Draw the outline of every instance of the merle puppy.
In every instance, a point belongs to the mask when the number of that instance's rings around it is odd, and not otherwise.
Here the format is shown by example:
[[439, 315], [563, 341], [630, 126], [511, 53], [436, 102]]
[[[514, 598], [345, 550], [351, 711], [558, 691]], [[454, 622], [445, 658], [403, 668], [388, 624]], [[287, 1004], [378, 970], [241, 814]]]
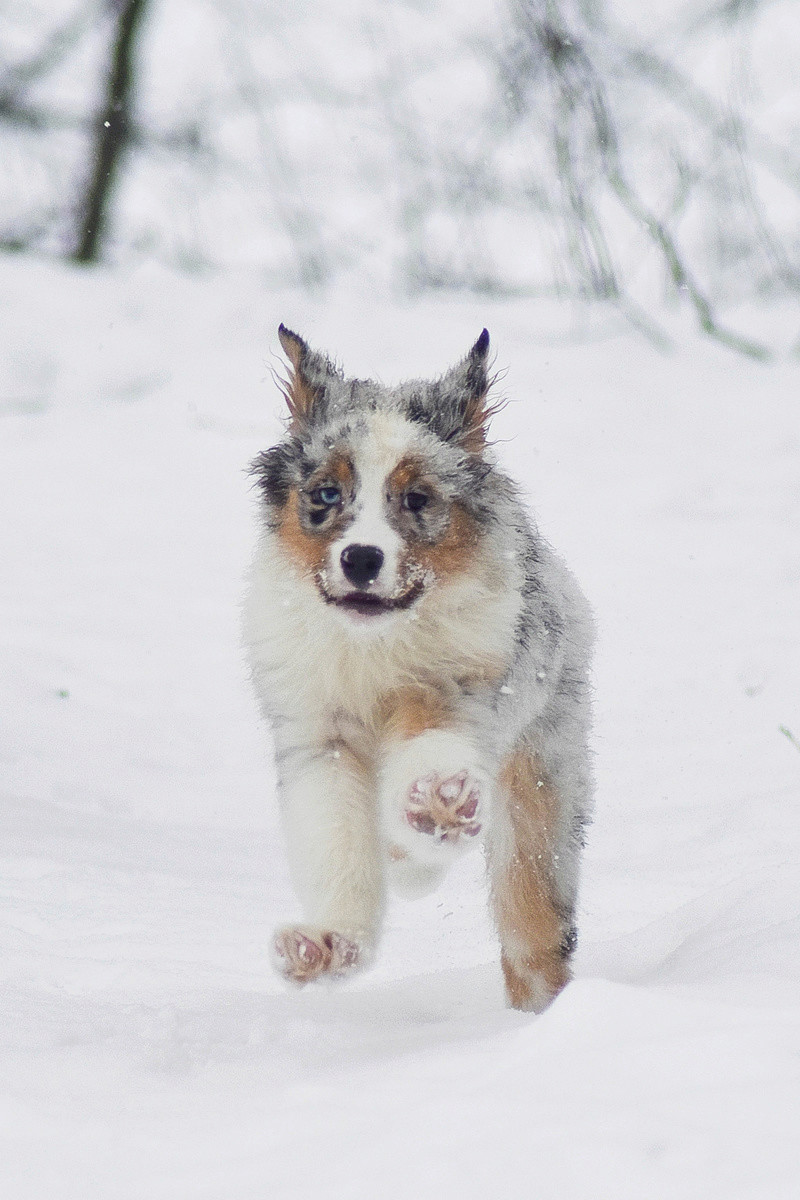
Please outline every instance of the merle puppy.
[[367, 963], [377, 944], [387, 883], [414, 896], [434, 888], [457, 854], [484, 843], [507, 993], [511, 1005], [540, 1012], [569, 980], [582, 834], [590, 809], [588, 668], [592, 634], [590, 613], [571, 575], [535, 527], [487, 443], [487, 425], [496, 407], [491, 400], [486, 329], [463, 360], [437, 381], [415, 380], [393, 387], [347, 377], [331, 362], [282, 325], [278, 334], [292, 368], [284, 387], [290, 422], [284, 440], [258, 457], [253, 466], [263, 502], [263, 521], [244, 610], [245, 638], [259, 703], [273, 726], [280, 785], [280, 803], [303, 919], [278, 930], [273, 949], [283, 975], [298, 983], [347, 973]]

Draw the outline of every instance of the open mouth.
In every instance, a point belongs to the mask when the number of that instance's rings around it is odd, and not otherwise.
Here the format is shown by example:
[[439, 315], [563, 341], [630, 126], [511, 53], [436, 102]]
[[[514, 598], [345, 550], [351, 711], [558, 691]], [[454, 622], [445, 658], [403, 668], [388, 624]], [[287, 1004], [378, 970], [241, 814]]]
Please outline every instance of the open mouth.
[[340, 597], [335, 597], [323, 590], [325, 600], [348, 612], [362, 616], [370, 617], [408, 609], [418, 598], [424, 589], [423, 581], [417, 579], [405, 593], [398, 597], [383, 597], [370, 592], [354, 591]]

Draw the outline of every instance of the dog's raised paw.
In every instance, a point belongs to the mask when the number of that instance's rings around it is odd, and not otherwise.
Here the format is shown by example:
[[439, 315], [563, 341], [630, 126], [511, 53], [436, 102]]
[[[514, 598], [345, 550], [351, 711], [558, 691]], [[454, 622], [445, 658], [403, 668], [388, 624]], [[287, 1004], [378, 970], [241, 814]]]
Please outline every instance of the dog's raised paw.
[[410, 789], [405, 813], [408, 824], [418, 832], [429, 835], [439, 842], [456, 843], [462, 836], [474, 837], [481, 831], [481, 823], [477, 818], [480, 801], [480, 789], [476, 780], [465, 770], [442, 779], [438, 773], [432, 772], [414, 782]]
[[324, 975], [341, 976], [358, 965], [361, 953], [358, 943], [338, 932], [306, 926], [294, 926], [277, 931], [274, 940], [274, 948], [276, 963], [281, 974], [290, 981], [303, 985]]

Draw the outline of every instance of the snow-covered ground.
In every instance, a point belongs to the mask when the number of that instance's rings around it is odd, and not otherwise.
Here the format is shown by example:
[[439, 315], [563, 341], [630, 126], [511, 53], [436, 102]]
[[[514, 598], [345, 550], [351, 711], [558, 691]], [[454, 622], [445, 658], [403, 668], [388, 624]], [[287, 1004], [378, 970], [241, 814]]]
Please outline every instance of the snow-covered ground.
[[[0, 1194], [4, 1200], [372, 1200], [379, 1197], [568, 1200], [790, 1200], [800, 1195], [800, 749], [780, 728], [800, 736], [800, 372], [795, 362], [761, 367], [687, 334], [671, 358], [626, 333], [600, 339], [563, 337], [563, 313], [535, 305], [446, 298], [408, 306], [343, 293], [323, 302], [266, 291], [252, 278], [180, 280], [152, 269], [109, 275], [0, 261], [0, 623], [0, 1013]], [[574, 566], [597, 611], [597, 812], [587, 852], [576, 981], [541, 1018], [505, 1011], [479, 856], [466, 860], [435, 897], [392, 905], [380, 961], [343, 987], [290, 993], [269, 970], [271, 927], [295, 913], [278, 832], [266, 731], [259, 726], [238, 647], [238, 598], [253, 536], [255, 507], [244, 467], [279, 431], [279, 397], [269, 375], [281, 318], [339, 357], [351, 373], [391, 379], [442, 371], [489, 325], [511, 403], [497, 420], [498, 452], [527, 487], [544, 531]]]

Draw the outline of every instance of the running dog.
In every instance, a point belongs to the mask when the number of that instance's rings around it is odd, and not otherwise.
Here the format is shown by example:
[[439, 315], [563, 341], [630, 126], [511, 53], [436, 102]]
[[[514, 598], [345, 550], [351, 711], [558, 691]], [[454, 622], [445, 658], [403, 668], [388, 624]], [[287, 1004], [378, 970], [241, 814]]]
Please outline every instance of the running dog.
[[281, 324], [278, 337], [291, 366], [284, 386], [289, 428], [280, 443], [260, 454], [252, 465], [264, 516], [244, 609], [244, 633], [256, 694], [274, 732], [281, 810], [303, 919], [276, 932], [274, 958], [283, 976], [297, 983], [345, 975], [368, 962], [378, 941], [387, 882], [412, 897], [434, 889], [457, 855], [481, 842], [485, 847], [508, 1002], [516, 1008], [541, 1012], [566, 984], [576, 940], [575, 911], [580, 855], [591, 803], [589, 660], [593, 630], [590, 612], [570, 573], [531, 523], [512, 481], [501, 471], [487, 441], [488, 422], [499, 406], [492, 400], [486, 329], [463, 360], [436, 381], [412, 380], [395, 387], [347, 377], [332, 361]]

